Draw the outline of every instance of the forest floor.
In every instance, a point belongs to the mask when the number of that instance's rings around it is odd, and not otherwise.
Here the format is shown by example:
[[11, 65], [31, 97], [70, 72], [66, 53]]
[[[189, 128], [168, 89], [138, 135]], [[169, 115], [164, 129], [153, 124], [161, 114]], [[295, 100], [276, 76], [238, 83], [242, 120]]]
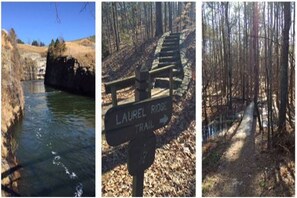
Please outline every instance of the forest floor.
[[[195, 78], [193, 77], [186, 93], [182, 99], [178, 97], [173, 96], [173, 113], [170, 122], [164, 127], [153, 132], [157, 135], [157, 141], [155, 159], [154, 163], [145, 171], [144, 180], [144, 196], [154, 197], [157, 196], [195, 196], [196, 176], [195, 164], [196, 160], [195, 137]], [[103, 134], [102, 143], [102, 196], [119, 196], [126, 197], [132, 195], [132, 176], [128, 174], [127, 163], [128, 143], [115, 147], [108, 146]], [[140, 62], [144, 64], [151, 64], [153, 60], [157, 40], [151, 40], [146, 46], [146, 50], [144, 51], [145, 57], [140, 54], [134, 54], [132, 49], [126, 48], [104, 61], [102, 70], [103, 74], [102, 76], [106, 75], [106, 81], [114, 80], [118, 78], [126, 77], [134, 73], [135, 66]], [[193, 63], [192, 69], [195, 74], [195, 35], [187, 48], [189, 52], [186, 57]], [[127, 89], [119, 93], [118, 98], [123, 99], [134, 97], [134, 89]], [[103, 107], [110, 104], [111, 100], [110, 95], [102, 94]], [[112, 71], [110, 64], [114, 64]], [[125, 52], [129, 54], [125, 57]]]
[[[202, 192], [203, 196], [278, 196], [295, 196], [295, 176], [294, 129], [288, 129], [289, 133], [280, 138], [283, 142], [278, 142], [278, 146], [274, 149], [267, 150], [267, 140], [266, 129], [262, 132], [260, 131], [257, 118], [254, 115], [252, 134], [243, 140], [236, 137], [237, 130], [240, 124], [240, 120], [235, 121], [224, 137], [218, 136], [210, 139], [203, 143], [203, 159], [202, 176], [203, 180], [202, 187]], [[262, 123], [265, 123], [265, 111], [263, 117]]]
[[135, 69], [137, 65], [142, 65], [151, 66], [154, 59], [154, 55], [158, 40], [157, 38], [153, 38], [140, 45], [136, 48], [130, 45], [124, 46], [118, 51], [104, 59], [102, 63], [102, 72], [103, 82], [107, 82], [132, 75], [134, 74]]

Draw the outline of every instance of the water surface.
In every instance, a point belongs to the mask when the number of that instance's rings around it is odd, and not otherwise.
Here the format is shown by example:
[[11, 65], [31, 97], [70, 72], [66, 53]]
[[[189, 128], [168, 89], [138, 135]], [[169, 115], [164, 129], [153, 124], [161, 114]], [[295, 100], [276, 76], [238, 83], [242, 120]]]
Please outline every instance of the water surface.
[[20, 170], [21, 178], [18, 183], [19, 187], [19, 194], [22, 196], [95, 196], [95, 100], [90, 98], [76, 95], [44, 86], [43, 81], [27, 81], [23, 83], [25, 99], [25, 111], [22, 120], [15, 125], [12, 130], [14, 135], [16, 157], [22, 167]]

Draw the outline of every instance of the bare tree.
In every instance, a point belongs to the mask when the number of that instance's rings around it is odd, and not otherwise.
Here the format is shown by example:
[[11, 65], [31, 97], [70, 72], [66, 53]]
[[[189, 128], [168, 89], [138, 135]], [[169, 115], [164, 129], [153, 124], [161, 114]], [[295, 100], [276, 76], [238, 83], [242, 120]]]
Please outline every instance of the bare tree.
[[279, 131], [282, 131], [286, 129], [285, 125], [286, 119], [286, 108], [288, 97], [288, 63], [289, 43], [289, 32], [291, 24], [291, 23], [290, 2], [285, 2], [283, 3], [284, 9], [284, 20], [283, 37], [283, 41], [281, 58], [280, 79], [280, 101], [279, 120], [278, 127]]

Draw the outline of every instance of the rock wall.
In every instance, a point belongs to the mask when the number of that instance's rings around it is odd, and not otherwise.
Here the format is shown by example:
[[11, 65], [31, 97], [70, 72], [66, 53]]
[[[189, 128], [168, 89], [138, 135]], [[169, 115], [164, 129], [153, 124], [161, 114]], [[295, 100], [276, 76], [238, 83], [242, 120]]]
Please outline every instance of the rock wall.
[[21, 80], [36, 80], [37, 78], [37, 69], [36, 62], [34, 61], [30, 58], [25, 57], [22, 62], [23, 70]]
[[22, 55], [21, 53], [22, 61], [22, 65], [23, 69], [22, 76], [22, 80], [33, 80], [44, 79], [46, 63], [46, 59], [45, 57], [41, 57], [41, 55], [37, 53], [23, 53]]
[[[193, 75], [192, 71], [192, 67], [195, 67], [195, 63], [189, 60], [187, 56], [190, 52], [190, 51], [194, 51], [194, 55], [196, 50], [189, 47], [195, 43], [195, 36], [196, 28], [190, 29], [185, 29], [179, 33], [175, 33], [167, 32], [162, 35], [158, 42], [155, 53], [155, 58], [152, 64], [152, 70], [164, 67], [173, 64], [177, 66], [173, 70], [173, 95], [180, 97], [183, 97], [187, 91]], [[155, 78], [154, 87], [163, 88], [169, 88], [169, 73], [162, 76]], [[178, 39], [178, 46], [175, 47], [176, 43], [175, 39]]]
[[189, 84], [192, 78], [192, 69], [193, 65], [195, 68], [195, 63], [192, 62], [188, 59], [187, 54], [189, 52], [191, 43], [196, 42], [195, 38], [196, 30], [197, 29], [186, 29], [181, 32], [180, 45], [180, 53], [181, 63], [183, 68], [184, 76], [182, 82], [180, 86], [174, 93], [176, 95], [180, 97], [184, 97], [182, 96], [187, 92]]
[[48, 55], [46, 66], [45, 80], [45, 84], [53, 87], [71, 92], [92, 97], [95, 97], [95, 69], [90, 66], [83, 66], [79, 63], [77, 59], [69, 56], [65, 56], [54, 58], [50, 58]]
[[1, 109], [2, 118], [1, 123], [1, 133], [2, 137], [1, 142], [1, 161], [2, 167], [1, 171], [2, 177], [1, 184], [2, 182], [2, 195], [16, 195], [12, 193], [17, 191], [17, 185], [16, 181], [19, 177], [19, 173], [13, 169], [17, 164], [16, 159], [12, 150], [12, 133], [8, 130], [16, 120], [17, 120], [21, 117], [24, 107], [24, 97], [22, 87], [20, 82], [21, 78], [22, 69], [20, 61], [20, 56], [16, 44], [15, 37], [15, 33], [8, 33], [4, 30], [2, 30], [2, 37], [1, 35], [2, 43], [2, 49], [1, 53], [2, 59], [1, 65], [2, 69], [2, 74], [1, 89], [2, 93], [1, 104], [2, 108]]

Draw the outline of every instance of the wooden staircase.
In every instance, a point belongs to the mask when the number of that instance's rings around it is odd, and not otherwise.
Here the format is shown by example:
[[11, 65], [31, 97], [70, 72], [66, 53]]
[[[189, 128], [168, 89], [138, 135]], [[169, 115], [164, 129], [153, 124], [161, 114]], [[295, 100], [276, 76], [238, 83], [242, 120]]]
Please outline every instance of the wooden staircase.
[[[176, 89], [181, 85], [183, 77], [183, 70], [180, 57], [180, 33], [171, 33], [171, 34], [165, 37], [160, 51], [158, 56], [158, 60], [159, 62], [156, 68], [161, 68], [170, 65], [175, 65], [174, 69], [173, 70], [173, 89]], [[169, 79], [168, 75], [163, 75], [165, 76], [160, 76], [156, 78], [155, 79], [154, 87], [157, 88], [169, 88]]]

